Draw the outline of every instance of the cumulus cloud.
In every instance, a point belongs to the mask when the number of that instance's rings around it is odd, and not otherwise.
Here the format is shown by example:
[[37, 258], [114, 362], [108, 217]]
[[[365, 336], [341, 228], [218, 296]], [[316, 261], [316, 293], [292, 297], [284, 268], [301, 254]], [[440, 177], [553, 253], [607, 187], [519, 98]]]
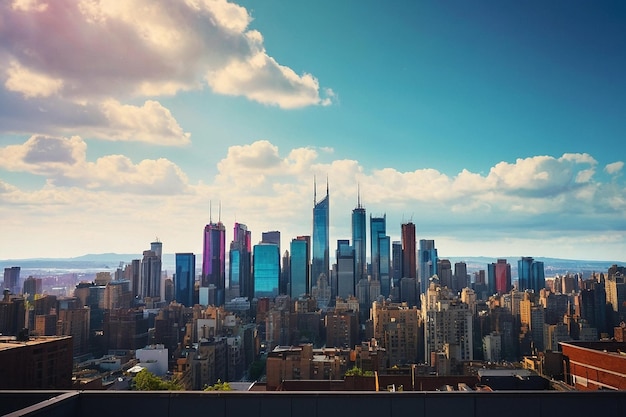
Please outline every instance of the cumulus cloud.
[[387, 214], [388, 233], [394, 238], [398, 238], [400, 222], [410, 216], [416, 223], [420, 237], [463, 241], [480, 239], [504, 242], [508, 237], [534, 234], [537, 244], [564, 234], [581, 239], [626, 229], [626, 215], [624, 211], [626, 188], [616, 179], [606, 183], [592, 176], [581, 182], [577, 180], [578, 174], [594, 168], [596, 161], [583, 155], [537, 156], [496, 164], [482, 174], [464, 170], [453, 176], [429, 168], [407, 171], [393, 169], [369, 170], [356, 160], [339, 158], [329, 161], [314, 148], [281, 149], [270, 141], [264, 140], [230, 148], [219, 164], [217, 176], [208, 182], [191, 183], [177, 165], [165, 158], [135, 162], [121, 155], [110, 155], [87, 161], [85, 141], [78, 137], [48, 137], [38, 134], [22, 144], [0, 148], [0, 168], [42, 176], [46, 185], [38, 190], [27, 191], [0, 179], [0, 215], [9, 216], [31, 227], [41, 215], [41, 201], [45, 201], [46, 216], [55, 216], [56, 221], [72, 225], [80, 219], [94, 232], [98, 227], [108, 232], [152, 239], [157, 232], [163, 240], [179, 241], [172, 250], [202, 250], [188, 242], [201, 242], [197, 232], [209, 218], [209, 200], [222, 205], [221, 217], [225, 224], [237, 221], [247, 224], [254, 232], [254, 242], [263, 230], [281, 230], [286, 239], [311, 233], [311, 213], [314, 191], [313, 177], [317, 176], [317, 197], [325, 193], [325, 176], [329, 179], [331, 199], [331, 240], [350, 237], [350, 213], [357, 203], [357, 183], [360, 188], [361, 202], [370, 214]]
[[6, 70], [6, 77], [5, 88], [10, 91], [22, 93], [25, 98], [39, 97], [47, 97], [57, 92], [63, 87], [63, 80], [50, 77], [42, 73], [38, 73], [23, 67], [18, 63], [13, 61]]
[[[175, 94], [182, 91], [199, 89], [207, 85], [219, 94], [238, 95], [265, 104], [288, 108], [330, 104], [334, 95], [331, 89], [321, 89], [316, 78], [310, 74], [298, 74], [290, 68], [280, 64], [265, 51], [261, 34], [247, 27], [253, 18], [245, 8], [225, 0], [130, 0], [121, 2], [114, 0], [61, 0], [50, 2], [31, 0], [18, 0], [0, 3], [0, 63], [0, 74], [5, 90], [21, 100], [50, 99], [70, 109], [81, 103], [101, 103], [105, 117], [112, 98], [122, 103], [130, 98]], [[117, 137], [126, 140], [142, 140], [140, 135], [122, 134]]]
[[617, 174], [621, 172], [624, 166], [624, 162], [620, 161], [616, 161], [618, 162], [611, 163], [606, 165], [604, 169], [606, 173], [613, 175]]
[[166, 159], [144, 160], [136, 164], [123, 155], [110, 155], [99, 158], [93, 163], [86, 159], [87, 144], [79, 137], [53, 137], [42, 135], [33, 135], [25, 143], [18, 145], [10, 145], [0, 149], [0, 168], [10, 171], [23, 172], [44, 176], [50, 185], [68, 187], [83, 187], [90, 190], [115, 190], [126, 193], [153, 194], [178, 194], [188, 192], [188, 178], [177, 165]]

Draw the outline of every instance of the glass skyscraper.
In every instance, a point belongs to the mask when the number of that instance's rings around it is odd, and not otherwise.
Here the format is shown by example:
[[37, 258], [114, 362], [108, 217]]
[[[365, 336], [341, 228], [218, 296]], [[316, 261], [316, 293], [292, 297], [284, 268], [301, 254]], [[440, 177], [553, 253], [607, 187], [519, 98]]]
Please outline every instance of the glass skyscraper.
[[435, 246], [434, 240], [427, 240], [423, 239], [419, 241], [419, 272], [420, 294], [426, 294], [429, 285], [429, 281], [432, 276], [437, 274], [437, 265], [438, 259], [437, 250]]
[[352, 242], [355, 254], [355, 269], [356, 281], [367, 277], [366, 243], [366, 210], [361, 206], [360, 197], [359, 195], [357, 207], [352, 212]]
[[543, 262], [536, 261], [531, 257], [522, 257], [518, 262], [518, 290], [523, 291], [529, 289], [538, 292], [545, 287], [545, 275]]
[[370, 217], [371, 251], [372, 274], [373, 280], [380, 282], [380, 292], [384, 297], [389, 297], [391, 289], [391, 261], [390, 257], [391, 251], [391, 244], [390, 237], [386, 235], [386, 214], [381, 217]]
[[208, 302], [219, 306], [223, 305], [225, 300], [225, 228], [222, 222], [218, 220], [218, 223], [211, 222], [205, 226], [203, 238], [203, 257], [202, 268], [201, 287], [208, 287], [213, 286], [215, 289], [215, 299]]
[[346, 300], [350, 296], [356, 294], [355, 287], [355, 267], [356, 263], [355, 258], [355, 252], [354, 247], [349, 244], [349, 240], [338, 240], [336, 253], [337, 261], [336, 295]]
[[255, 298], [267, 297], [274, 299], [278, 294], [280, 270], [280, 255], [278, 246], [275, 244], [261, 243], [253, 247], [253, 266], [254, 288], [254, 294]]
[[176, 253], [175, 258], [176, 267], [175, 280], [175, 300], [179, 303], [187, 307], [192, 307], [194, 303], [195, 267], [195, 255], [192, 253]]
[[326, 196], [317, 203], [315, 195], [314, 197], [312, 247], [312, 256], [311, 279], [313, 283], [317, 283], [319, 276], [323, 273], [328, 283], [329, 265], [329, 190], [327, 181]]
[[375, 280], [380, 280], [380, 264], [379, 255], [380, 251], [379, 236], [386, 236], [386, 214], [382, 217], [374, 217], [370, 215], [370, 249], [372, 277]]
[[250, 301], [254, 296], [254, 287], [251, 272], [251, 232], [247, 230], [247, 225], [240, 223], [235, 223], [234, 227], [233, 240], [230, 245], [229, 260], [229, 288], [232, 290], [237, 289], [240, 296], [247, 297]]
[[510, 291], [511, 287], [511, 266], [507, 263], [506, 259], [498, 259], [496, 263], [488, 264], [488, 286], [491, 294], [504, 294]]
[[391, 261], [390, 257], [391, 247], [391, 241], [389, 236], [385, 235], [378, 235], [379, 245], [379, 269], [380, 291], [385, 298], [389, 297], [391, 290]]
[[311, 294], [310, 269], [310, 236], [300, 236], [291, 240], [290, 249], [290, 296], [294, 299], [303, 295]]

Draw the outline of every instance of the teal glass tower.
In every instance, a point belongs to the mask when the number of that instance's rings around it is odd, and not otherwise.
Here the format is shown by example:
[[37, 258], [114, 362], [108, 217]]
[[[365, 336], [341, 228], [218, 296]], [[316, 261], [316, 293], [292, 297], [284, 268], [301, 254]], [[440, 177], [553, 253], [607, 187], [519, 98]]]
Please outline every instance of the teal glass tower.
[[192, 307], [194, 303], [195, 267], [196, 259], [194, 253], [176, 253], [175, 258], [176, 271], [175, 278], [175, 298], [177, 302], [187, 307]]
[[291, 240], [290, 247], [290, 286], [289, 284], [291, 298], [295, 299], [301, 296], [310, 294], [311, 289], [310, 274], [310, 236], [300, 236]]
[[357, 206], [352, 212], [352, 242], [355, 255], [355, 278], [357, 282], [363, 278], [367, 278], [366, 244], [366, 210], [362, 207], [360, 197], [360, 192], [359, 190]]
[[280, 260], [279, 248], [276, 244], [264, 243], [254, 245], [253, 252], [253, 267], [254, 289], [254, 298], [260, 298], [267, 297], [272, 299], [276, 297], [279, 292]]
[[329, 189], [327, 180], [326, 189], [326, 196], [318, 202], [316, 200], [316, 189], [314, 193], [313, 224], [312, 243], [312, 256], [311, 279], [315, 284], [322, 273], [328, 281], [329, 267]]

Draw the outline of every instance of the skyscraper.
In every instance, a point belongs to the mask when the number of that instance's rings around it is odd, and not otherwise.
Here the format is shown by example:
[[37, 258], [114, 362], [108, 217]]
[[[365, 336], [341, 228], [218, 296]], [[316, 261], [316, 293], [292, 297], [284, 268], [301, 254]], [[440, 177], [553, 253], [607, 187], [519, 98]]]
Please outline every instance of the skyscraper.
[[269, 243], [261, 243], [253, 246], [253, 266], [254, 288], [254, 294], [255, 298], [267, 297], [273, 299], [278, 295], [280, 269], [279, 265], [280, 261], [280, 253], [277, 245]]
[[[262, 236], [261, 243], [271, 243], [277, 245], [280, 253], [281, 253], [281, 238], [280, 231], [269, 231], [265, 232], [262, 232]], [[279, 282], [279, 294], [286, 294], [287, 283], [285, 280], [286, 275], [283, 272], [283, 267], [281, 262], [279, 259], [279, 269], [280, 273]]]
[[363, 278], [367, 278], [366, 242], [366, 210], [361, 205], [360, 194], [359, 192], [357, 206], [352, 212], [352, 242], [355, 254], [355, 272], [357, 281]]
[[154, 298], [161, 297], [161, 273], [162, 263], [161, 258], [154, 250], [147, 250], [143, 252], [143, 257], [141, 261], [140, 284], [141, 289], [140, 292], [141, 298], [144, 299], [147, 297]]
[[386, 235], [386, 214], [381, 217], [370, 217], [371, 250], [372, 278], [380, 283], [380, 293], [385, 297], [390, 296], [391, 284], [391, 258], [390, 260], [391, 244], [390, 237]]
[[252, 279], [251, 266], [251, 233], [245, 224], [239, 223], [234, 223], [233, 241], [231, 242], [229, 256], [229, 289], [238, 291], [238, 295], [246, 297], [250, 300], [254, 297], [254, 287]]
[[437, 274], [437, 263], [438, 259], [437, 250], [435, 246], [434, 240], [427, 240], [423, 239], [419, 241], [419, 272], [420, 294], [425, 294], [429, 285], [429, 281], [432, 276]]
[[311, 279], [315, 284], [322, 273], [328, 280], [329, 270], [329, 189], [327, 181], [326, 196], [318, 202], [316, 200], [316, 192], [314, 192], [313, 226], [312, 243], [312, 256]]
[[469, 287], [469, 281], [467, 273], [467, 264], [464, 262], [456, 262], [454, 268], [454, 283], [455, 281], [454, 290], [459, 292], [465, 288]]
[[192, 253], [176, 253], [175, 258], [176, 265], [175, 284], [175, 298], [177, 302], [182, 304], [187, 307], [192, 307], [194, 303], [195, 267], [195, 255]]
[[310, 266], [310, 236], [299, 236], [299, 237], [292, 239], [290, 246], [290, 296], [294, 299], [298, 298], [299, 296], [306, 295], [311, 293]]
[[416, 249], [415, 224], [411, 222], [401, 224], [402, 257], [402, 277], [413, 278], [417, 278]]
[[531, 257], [522, 257], [518, 262], [518, 290], [523, 291], [529, 289], [539, 292], [541, 289], [545, 288], [545, 279], [544, 264], [540, 261], [536, 261]]
[[392, 241], [392, 271], [391, 273], [394, 287], [400, 288], [400, 283], [403, 276], [402, 270], [403, 256], [402, 245], [401, 241]]
[[497, 293], [500, 294], [504, 294], [510, 291], [511, 287], [511, 269], [510, 264], [507, 263], [506, 259], [498, 259], [496, 263], [492, 263], [488, 265], [488, 286], [491, 294]]
[[380, 282], [380, 293], [388, 298], [391, 288], [391, 241], [387, 233], [387, 215], [385, 214], [381, 217], [374, 217], [370, 215], [370, 230], [371, 240], [370, 244], [372, 268], [372, 280]]
[[12, 294], [17, 294], [21, 292], [19, 283], [20, 275], [21, 268], [16, 266], [17, 267], [8, 267], [4, 268], [4, 288], [10, 290]]
[[344, 299], [348, 299], [349, 296], [355, 296], [355, 264], [356, 264], [354, 247], [349, 244], [349, 240], [338, 240], [336, 253], [337, 263], [337, 278], [335, 295]]
[[209, 300], [209, 303], [218, 306], [223, 305], [225, 300], [225, 228], [221, 220], [214, 224], [211, 220], [204, 228], [203, 243], [203, 259], [202, 268], [201, 287], [205, 288], [212, 286], [215, 290], [215, 300]]

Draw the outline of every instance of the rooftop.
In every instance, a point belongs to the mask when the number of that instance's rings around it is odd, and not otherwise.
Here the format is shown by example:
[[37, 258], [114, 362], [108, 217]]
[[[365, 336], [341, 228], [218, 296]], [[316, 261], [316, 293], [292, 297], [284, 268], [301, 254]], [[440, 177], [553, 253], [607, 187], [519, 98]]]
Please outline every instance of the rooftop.
[[[130, 410], [135, 417], [162, 417], [196, 415], [206, 409], [214, 417], [342, 417], [349, 415], [364, 417], [404, 417], [408, 416], [427, 417], [500, 417], [504, 411], [508, 417], [526, 417], [531, 414], [536, 417], [553, 417], [558, 414], [572, 417], [593, 415], [601, 411], [603, 417], [626, 417], [626, 391], [561, 392], [557, 391], [512, 391], [478, 392], [474, 391], [410, 392], [242, 392], [235, 391], [187, 392], [89, 391], [0, 391], [0, 415], [13, 417], [22, 416], [71, 417], [109, 417], [117, 410]], [[514, 404], [525, 404], [518, 407]]]

